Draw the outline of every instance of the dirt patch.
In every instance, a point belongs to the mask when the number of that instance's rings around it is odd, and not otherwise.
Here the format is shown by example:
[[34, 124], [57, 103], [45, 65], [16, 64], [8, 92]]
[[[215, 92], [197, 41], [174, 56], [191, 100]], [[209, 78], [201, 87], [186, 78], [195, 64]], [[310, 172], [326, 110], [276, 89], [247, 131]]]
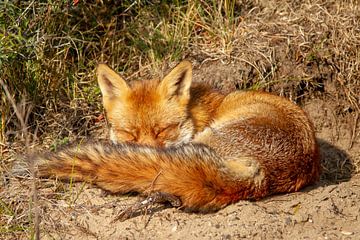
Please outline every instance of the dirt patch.
[[[360, 191], [360, 181], [358, 177], [349, 182], [333, 185], [319, 185], [306, 189], [302, 192], [286, 195], [274, 196], [259, 202], [242, 201], [228, 207], [214, 214], [205, 214], [207, 215], [185, 213], [175, 209], [167, 209], [157, 208], [146, 216], [138, 216], [124, 222], [111, 223], [114, 216], [124, 203], [128, 204], [133, 201], [125, 198], [116, 201], [112, 196], [99, 199], [99, 191], [88, 189], [84, 191], [75, 208], [57, 206], [56, 210], [49, 214], [53, 222], [58, 223], [54, 226], [42, 224], [46, 232], [44, 239], [50, 239], [50, 236], [60, 239], [188, 239], [236, 239], [240, 238], [263, 239], [358, 239], [360, 232], [359, 206], [358, 202]], [[59, 215], [60, 208], [63, 213]]]

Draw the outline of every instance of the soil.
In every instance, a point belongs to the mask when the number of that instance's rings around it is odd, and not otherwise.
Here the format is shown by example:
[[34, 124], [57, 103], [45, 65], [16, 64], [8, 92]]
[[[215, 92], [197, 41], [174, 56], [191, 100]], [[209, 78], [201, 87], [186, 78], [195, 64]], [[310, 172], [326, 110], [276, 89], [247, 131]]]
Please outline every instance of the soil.
[[[300, 103], [313, 121], [315, 125], [322, 156], [323, 173], [320, 182], [315, 185], [305, 188], [301, 192], [272, 196], [256, 202], [242, 201], [211, 214], [187, 213], [179, 209], [163, 205], [153, 205], [145, 212], [140, 213], [125, 221], [113, 221], [119, 212], [140, 199], [140, 197], [128, 195], [124, 196], [108, 195], [101, 190], [89, 184], [78, 183], [74, 184], [63, 183], [50, 180], [40, 180], [38, 193], [41, 221], [40, 226], [42, 239], [238, 239], [242, 238], [249, 239], [360, 239], [360, 176], [359, 172], [360, 160], [360, 142], [357, 118], [354, 114], [350, 112], [339, 114], [338, 104], [330, 99], [313, 97], [307, 99]], [[206, 81], [217, 76], [216, 72], [228, 69], [229, 73], [222, 74], [219, 81], [230, 82], [236, 77], [235, 70], [218, 63], [214, 63], [210, 66], [199, 66], [195, 68], [194, 75], [195, 81]], [[13, 180], [4, 187], [9, 194], [7, 198], [25, 205], [29, 204], [28, 200], [31, 193], [31, 181], [28, 179]], [[236, 86], [230, 85], [216, 86], [224, 91], [234, 90]]]

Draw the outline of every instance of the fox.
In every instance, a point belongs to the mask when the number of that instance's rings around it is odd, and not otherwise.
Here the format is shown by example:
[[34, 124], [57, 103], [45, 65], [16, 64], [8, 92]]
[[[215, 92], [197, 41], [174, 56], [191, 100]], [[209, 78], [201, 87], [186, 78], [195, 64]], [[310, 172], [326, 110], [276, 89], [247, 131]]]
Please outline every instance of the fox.
[[286, 98], [262, 91], [236, 91], [226, 94], [212, 88], [206, 84], [192, 81], [192, 63], [184, 59], [161, 79], [144, 80], [128, 82], [115, 71], [105, 64], [99, 64], [96, 71], [97, 79], [102, 96], [102, 101], [109, 127], [110, 143], [84, 143], [55, 152], [36, 155], [37, 176], [42, 177], [54, 177], [79, 181], [88, 181], [109, 192], [122, 194], [134, 192], [144, 195], [154, 192], [163, 193], [178, 198], [182, 208], [192, 211], [206, 212], [215, 211], [242, 200], [258, 200], [274, 194], [295, 192], [319, 180], [320, 168], [319, 152], [314, 127], [304, 110]]

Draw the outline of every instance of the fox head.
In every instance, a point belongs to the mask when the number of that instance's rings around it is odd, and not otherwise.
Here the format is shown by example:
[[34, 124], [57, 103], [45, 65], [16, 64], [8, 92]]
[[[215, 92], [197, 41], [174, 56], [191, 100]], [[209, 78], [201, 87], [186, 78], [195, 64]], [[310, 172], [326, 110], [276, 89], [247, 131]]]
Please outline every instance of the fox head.
[[103, 103], [110, 126], [110, 137], [113, 142], [135, 142], [155, 146], [169, 146], [190, 141], [193, 136], [194, 130], [194, 125], [189, 114], [188, 104], [190, 99], [190, 87], [192, 80], [192, 68], [191, 63], [187, 61], [183, 61], [176, 66], [173, 70], [160, 81], [156, 80], [135, 81], [130, 85], [119, 75], [105, 64], [99, 64], [97, 71], [98, 82], [103, 96]]

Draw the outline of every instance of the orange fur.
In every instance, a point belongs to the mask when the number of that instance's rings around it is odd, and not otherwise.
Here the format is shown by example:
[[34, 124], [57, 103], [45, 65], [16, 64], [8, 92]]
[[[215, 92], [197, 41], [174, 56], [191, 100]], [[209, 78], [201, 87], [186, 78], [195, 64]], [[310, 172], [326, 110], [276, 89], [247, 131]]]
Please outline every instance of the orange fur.
[[257, 199], [271, 194], [296, 191], [318, 179], [320, 169], [319, 156], [313, 127], [304, 111], [286, 99], [262, 92], [234, 92], [225, 96], [202, 84], [192, 84], [192, 68], [189, 62], [183, 61], [162, 80], [154, 80], [135, 82], [130, 85], [110, 68], [102, 64], [97, 68], [98, 80], [103, 96], [103, 102], [111, 128], [111, 140], [116, 144], [85, 144], [49, 155], [38, 156], [39, 176], [56, 176], [62, 178], [73, 177], [77, 180], [88, 180], [108, 191], [124, 193], [131, 191], [146, 193], [157, 191], [168, 193], [180, 198], [184, 207], [201, 211], [215, 210], [242, 199]]

